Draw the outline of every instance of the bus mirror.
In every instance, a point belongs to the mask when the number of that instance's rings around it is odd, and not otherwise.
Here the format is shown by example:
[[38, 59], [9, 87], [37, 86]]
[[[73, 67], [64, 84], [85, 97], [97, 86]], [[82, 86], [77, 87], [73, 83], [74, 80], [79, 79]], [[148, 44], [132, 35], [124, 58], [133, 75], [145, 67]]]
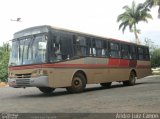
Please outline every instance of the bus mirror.
[[39, 50], [45, 50], [46, 48], [46, 42], [39, 42], [38, 47]]

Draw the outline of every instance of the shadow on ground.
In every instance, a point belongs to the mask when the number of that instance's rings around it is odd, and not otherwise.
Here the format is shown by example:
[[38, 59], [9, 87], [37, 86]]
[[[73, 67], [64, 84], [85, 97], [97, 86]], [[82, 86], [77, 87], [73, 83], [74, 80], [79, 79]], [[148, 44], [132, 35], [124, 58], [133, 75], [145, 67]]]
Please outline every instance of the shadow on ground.
[[[45, 94], [40, 92], [40, 93], [36, 95], [37, 94], [31, 94], [18, 96], [21, 97], [32, 97], [36, 98], [43, 97], [50, 97], [55, 96], [53, 97], [58, 96], [70, 95], [74, 95], [76, 94], [67, 93], [69, 92], [62, 90], [64, 91], [56, 91], [50, 94]], [[96, 91], [105, 90], [110, 90], [118, 88], [130, 87], [132, 86], [123, 86], [120, 82], [119, 84], [113, 85], [109, 88], [101, 87], [102, 86], [96, 87], [88, 87], [81, 93], [86, 93], [95, 91], [96, 93]], [[143, 82], [144, 83], [136, 83], [135, 86], [144, 84], [148, 84], [148, 81], [147, 83]], [[151, 82], [151, 84], [153, 83], [157, 83], [155, 82]]]

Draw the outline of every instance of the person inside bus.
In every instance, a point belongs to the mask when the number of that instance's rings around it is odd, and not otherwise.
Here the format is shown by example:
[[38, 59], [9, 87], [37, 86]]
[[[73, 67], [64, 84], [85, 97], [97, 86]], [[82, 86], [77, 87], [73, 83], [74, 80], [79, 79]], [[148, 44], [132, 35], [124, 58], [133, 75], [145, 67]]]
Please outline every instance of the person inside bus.
[[56, 46], [55, 47], [55, 53], [56, 61], [61, 61], [62, 59], [62, 55], [60, 50], [61, 49]]

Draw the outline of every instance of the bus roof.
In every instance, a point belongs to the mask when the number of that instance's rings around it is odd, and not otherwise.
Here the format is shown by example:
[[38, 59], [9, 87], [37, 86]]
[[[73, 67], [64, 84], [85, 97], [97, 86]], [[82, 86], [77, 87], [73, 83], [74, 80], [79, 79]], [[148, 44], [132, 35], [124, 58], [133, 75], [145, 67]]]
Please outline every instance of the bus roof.
[[[97, 35], [95, 35], [88, 33], [78, 31], [74, 30], [67, 29], [53, 26], [47, 25], [42, 25], [40, 26], [36, 26], [27, 28], [22, 30], [15, 33], [14, 34], [14, 39], [21, 37], [26, 36], [30, 33], [30, 35], [33, 35], [39, 33], [49, 32], [49, 30], [57, 30], [66, 32], [75, 33], [81, 35], [85, 35], [89, 37], [95, 37], [104, 39], [108, 40], [121, 42], [129, 44], [139, 45], [139, 44], [138, 44], [131, 42], [120, 40], [108, 37], [101, 36]], [[141, 46], [146, 46], [144, 45], [140, 45]]]
[[[57, 30], [66, 31], [73, 33], [77, 33], [78, 34], [90, 36], [95, 37], [106, 39], [108, 39], [118, 41], [128, 43], [132, 43], [130, 42], [125, 41], [112, 38], [108, 37], [101, 36], [88, 33], [78, 31], [74, 30], [67, 29], [53, 26], [49, 26], [52, 28]], [[134, 44], [134, 43], [133, 42], [133, 44]]]
[[67, 29], [53, 26], [47, 26], [50, 27], [53, 29], [62, 31], [66, 31], [72, 33], [76, 33], [77, 34], [89, 36], [94, 37], [105, 39], [109, 40], [114, 41], [122, 42], [128, 44], [132, 44], [142, 46], [147, 46], [145, 45], [137, 44], [132, 42], [126, 41], [121, 40], [113, 38], [101, 36], [88, 33], [78, 31], [74, 30]]

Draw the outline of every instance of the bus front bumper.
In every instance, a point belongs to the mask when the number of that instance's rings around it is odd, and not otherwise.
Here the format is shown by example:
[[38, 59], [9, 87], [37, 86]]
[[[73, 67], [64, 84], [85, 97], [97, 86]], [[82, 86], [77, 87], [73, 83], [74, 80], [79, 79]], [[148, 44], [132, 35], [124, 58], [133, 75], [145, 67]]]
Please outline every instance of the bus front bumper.
[[48, 87], [48, 76], [38, 76], [40, 77], [30, 78], [8, 78], [8, 83], [10, 87], [20, 88], [23, 87]]

